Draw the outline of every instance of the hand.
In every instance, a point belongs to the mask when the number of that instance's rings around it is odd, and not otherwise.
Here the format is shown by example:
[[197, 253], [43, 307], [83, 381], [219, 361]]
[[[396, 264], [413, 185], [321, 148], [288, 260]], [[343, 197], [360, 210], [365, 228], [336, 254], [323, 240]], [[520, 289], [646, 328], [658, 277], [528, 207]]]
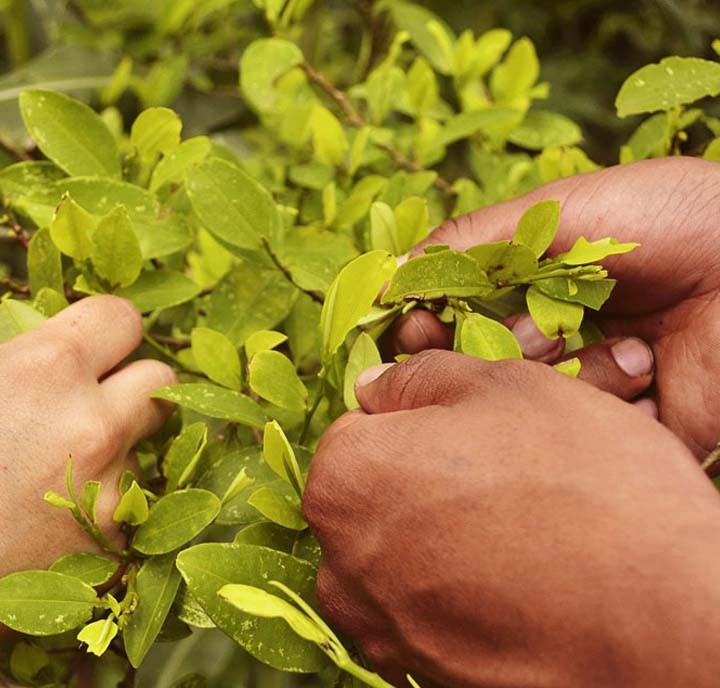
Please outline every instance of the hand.
[[317, 593], [327, 615], [355, 640], [387, 678], [402, 686], [405, 670], [424, 686], [596, 688], [613, 687], [710, 688], [716, 686], [719, 667], [713, 647], [720, 628], [720, 592], [709, 574], [720, 562], [717, 522], [720, 517], [720, 499], [684, 445], [664, 426], [609, 394], [530, 361], [486, 362], [450, 352], [428, 351], [390, 368], [372, 382], [361, 379], [357, 394], [363, 410], [346, 414], [324, 435], [311, 470], [303, 507], [324, 552]]
[[100, 527], [123, 547], [123, 537], [111, 516], [118, 502], [118, 481], [123, 471], [131, 467], [131, 450], [136, 443], [159, 429], [172, 409], [167, 403], [149, 399], [153, 390], [176, 381], [172, 369], [155, 360], [136, 361], [118, 370], [114, 368], [138, 346], [142, 337], [142, 318], [130, 303], [117, 297], [99, 296], [85, 299], [61, 312], [37, 329], [0, 346], [0, 384], [5, 400], [0, 426], [0, 468], [4, 496], [0, 503], [0, 577], [17, 570], [46, 567], [61, 555], [73, 551], [95, 549], [94, 543], [67, 512], [51, 507], [42, 500], [47, 489], [65, 494], [65, 470], [69, 454], [73, 457], [74, 480], [77, 490], [88, 479], [102, 480], [103, 486], [98, 505]]
[[[521, 198], [451, 220], [434, 232], [426, 243], [447, 243], [461, 250], [473, 245], [511, 237], [522, 212], [541, 199], [558, 199], [562, 204], [561, 226], [550, 254], [566, 251], [580, 234], [591, 240], [612, 235], [623, 241], [638, 241], [642, 247], [631, 253], [604, 261], [619, 284], [599, 323], [610, 337], [643, 338], [654, 350], [656, 372], [653, 399], [658, 404], [660, 420], [682, 438], [698, 458], [707, 454], [720, 441], [720, 385], [716, 384], [720, 366], [720, 244], [717, 221], [720, 206], [720, 164], [694, 159], [675, 158], [648, 161], [613, 168], [552, 183]], [[607, 351], [614, 342], [580, 354], [585, 370], [581, 375], [626, 398], [638, 393], [641, 384], [628, 384]], [[395, 332], [396, 347], [410, 352], [447, 345], [447, 334], [439, 323], [422, 313], [422, 323], [405, 318]], [[516, 332], [529, 357], [552, 360], [558, 351], [524, 320]], [[638, 347], [632, 364], [638, 367], [642, 356]]]

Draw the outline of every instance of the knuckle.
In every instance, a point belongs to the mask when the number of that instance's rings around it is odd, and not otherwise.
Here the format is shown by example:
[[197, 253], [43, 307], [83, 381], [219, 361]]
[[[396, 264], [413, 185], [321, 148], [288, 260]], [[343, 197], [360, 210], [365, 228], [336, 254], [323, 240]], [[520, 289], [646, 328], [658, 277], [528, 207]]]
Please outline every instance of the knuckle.
[[463, 235], [467, 233], [467, 227], [470, 222], [470, 215], [465, 215], [458, 217], [454, 217], [447, 220], [434, 230], [427, 241], [423, 245], [433, 244], [434, 243], [447, 244], [451, 246], [457, 245], [462, 241]]
[[110, 414], [94, 412], [84, 424], [78, 433], [77, 440], [73, 453], [81, 455], [85, 458], [105, 463], [113, 459], [119, 454], [123, 444], [123, 436], [118, 425]]
[[32, 365], [38, 369], [68, 370], [74, 372], [80, 371], [85, 364], [85, 358], [80, 345], [73, 335], [69, 334], [57, 334], [51, 339], [42, 339], [38, 338], [33, 347]]
[[364, 654], [373, 666], [381, 670], [386, 669], [395, 664], [395, 652], [393, 647], [385, 639], [372, 637], [372, 639], [367, 639], [361, 642], [361, 646]]
[[338, 419], [325, 433], [320, 442], [312, 463], [303, 499], [303, 512], [308, 523], [319, 541], [327, 543], [334, 530], [333, 526], [338, 510], [338, 502], [347, 499], [348, 482], [342, 476], [355, 473], [353, 469], [358, 448], [357, 435], [348, 431], [365, 418], [364, 414], [351, 412]]
[[422, 399], [428, 398], [430, 391], [432, 396], [440, 402], [447, 397], [450, 390], [448, 383], [449, 378], [448, 371], [459, 366], [465, 368], [474, 364], [474, 360], [461, 354], [442, 350], [430, 349], [413, 356], [392, 370], [390, 374], [395, 378], [390, 380], [391, 385], [397, 390], [397, 396], [400, 406], [411, 408], [421, 404]]

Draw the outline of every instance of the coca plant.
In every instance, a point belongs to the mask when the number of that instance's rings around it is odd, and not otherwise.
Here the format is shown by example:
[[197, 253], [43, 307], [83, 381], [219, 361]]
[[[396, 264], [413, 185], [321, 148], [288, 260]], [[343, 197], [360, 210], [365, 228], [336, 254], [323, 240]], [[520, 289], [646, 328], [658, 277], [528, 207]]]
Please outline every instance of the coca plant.
[[[364, 369], [381, 361], [377, 341], [396, 317], [413, 309], [429, 309], [455, 330], [455, 350], [490, 360], [522, 357], [516, 341], [500, 320], [527, 309], [546, 337], [564, 337], [568, 353], [600, 336], [584, 312], [600, 310], [615, 285], [600, 261], [634, 249], [636, 244], [579, 239], [567, 253], [547, 256], [561, 216], [558, 203], [549, 199], [527, 210], [512, 240], [473, 247], [462, 253], [437, 244], [399, 267], [397, 261], [444, 219], [558, 178], [596, 168], [578, 146], [582, 133], [570, 119], [534, 106], [547, 95], [532, 42], [501, 30], [456, 36], [439, 18], [409, 3], [385, 3], [397, 29], [385, 55], [368, 74], [342, 89], [306, 58], [295, 38], [307, 3], [278, 3], [258, 2], [273, 35], [250, 42], [240, 59], [238, 92], [258, 117], [242, 131], [243, 149], [206, 136], [182, 137], [182, 120], [171, 108], [145, 108], [126, 130], [112, 105], [99, 112], [59, 92], [28, 88], [19, 97], [20, 112], [39, 154], [0, 169], [4, 222], [26, 252], [27, 277], [1, 276], [0, 343], [33, 328], [86, 294], [111, 293], [130, 299], [144, 315], [144, 352], [174, 363], [181, 381], [154, 394], [179, 406], [167, 429], [138, 448], [140, 473], [122, 475], [114, 517], [128, 535], [126, 549], [113, 547], [96, 519], [99, 482], [76, 485], [69, 457], [66, 493], [46, 493], [47, 509], [66, 509], [104, 551], [67, 554], [45, 571], [16, 572], [0, 580], [0, 622], [14, 630], [1, 661], [8, 680], [28, 686], [77, 686], [78, 656], [92, 654], [95, 685], [204, 686], [218, 679], [213, 651], [243, 648], [231, 669], [235, 680], [271, 681], [278, 671], [300, 676], [282, 685], [387, 686], [345, 638], [340, 639], [319, 614], [314, 592], [320, 550], [303, 518], [301, 502], [313, 448], [330, 422], [356, 405], [353, 382]], [[720, 158], [720, 122], [690, 104], [720, 92], [720, 64], [693, 58], [671, 58], [632, 74], [617, 97], [620, 116], [650, 113], [621, 152], [622, 162], [681, 151], [688, 130], [705, 132], [704, 156]], [[113, 81], [118, 94], [129, 84], [127, 66], [121, 63]], [[571, 359], [558, 372], [576, 376], [579, 364]]]

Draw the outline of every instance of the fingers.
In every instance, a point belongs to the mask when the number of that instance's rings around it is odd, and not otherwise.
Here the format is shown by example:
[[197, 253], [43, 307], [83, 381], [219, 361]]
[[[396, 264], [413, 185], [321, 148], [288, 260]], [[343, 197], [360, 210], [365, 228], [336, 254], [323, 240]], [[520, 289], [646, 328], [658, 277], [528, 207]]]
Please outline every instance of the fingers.
[[[453, 349], [453, 334], [450, 328], [437, 319], [431, 312], [417, 309], [398, 318], [386, 335], [387, 352], [391, 358], [399, 354], [414, 354], [427, 349]], [[509, 317], [504, 323], [514, 334], [526, 359], [549, 363], [558, 361], [564, 349], [564, 340], [560, 339], [551, 340], [545, 337], [537, 327], [529, 314], [522, 314]]]
[[139, 313], [130, 302], [115, 296], [102, 295], [86, 298], [74, 304], [50, 319], [39, 328], [28, 335], [56, 346], [68, 356], [73, 356], [96, 379], [113, 368], [132, 352], [140, 344], [142, 337], [142, 321]]
[[434, 314], [428, 311], [418, 309], [401, 316], [395, 320], [386, 336], [389, 350], [388, 354], [393, 357], [399, 354], [414, 354], [429, 349], [447, 349], [452, 348], [453, 340], [453, 334]]
[[489, 364], [478, 359], [449, 351], [429, 350], [413, 356], [400, 364], [386, 364], [368, 369], [359, 376], [356, 387], [356, 396], [361, 407], [366, 413], [375, 414], [420, 408], [431, 405], [452, 403], [477, 388], [477, 377]]
[[[544, 186], [522, 197], [449, 220], [413, 251], [415, 255], [422, 253], [426, 244], [445, 243], [460, 251], [478, 244], [511, 238], [521, 216], [529, 207], [542, 200], [555, 199], [562, 204], [561, 223], [550, 252], [551, 256], [568, 249], [581, 234], [590, 240], [611, 236], [623, 241], [635, 241], [643, 245], [639, 251], [606, 262], [620, 281], [618, 288], [623, 297], [614, 302], [617, 312], [645, 312], [667, 305], [699, 288], [710, 277], [700, 264], [714, 260], [717, 250], [708, 237], [714, 236], [714, 224], [718, 206], [717, 189], [720, 179], [720, 165], [706, 161], [682, 158], [643, 161], [560, 180]], [[670, 268], [673, 272], [673, 280], [666, 279]], [[645, 287], [641, 293], [637, 285]]]
[[646, 415], [657, 420], [659, 417], [659, 409], [655, 400], [648, 397], [645, 397], [632, 403], [635, 407]]
[[525, 359], [546, 363], [555, 363], [563, 353], [565, 342], [563, 338], [549, 339], [543, 335], [529, 314], [525, 313], [509, 317], [504, 323], [512, 332], [519, 344]]
[[127, 449], [159, 430], [172, 412], [173, 406], [163, 400], [152, 399], [150, 395], [159, 388], [177, 382], [175, 374], [170, 367], [156, 360], [140, 360], [132, 363], [110, 376], [99, 385], [119, 427], [124, 429]]
[[654, 358], [651, 348], [641, 339], [630, 337], [608, 339], [575, 352], [564, 358], [577, 358], [582, 362], [579, 378], [602, 390], [625, 400], [633, 399], [645, 391], [652, 384], [654, 371]]

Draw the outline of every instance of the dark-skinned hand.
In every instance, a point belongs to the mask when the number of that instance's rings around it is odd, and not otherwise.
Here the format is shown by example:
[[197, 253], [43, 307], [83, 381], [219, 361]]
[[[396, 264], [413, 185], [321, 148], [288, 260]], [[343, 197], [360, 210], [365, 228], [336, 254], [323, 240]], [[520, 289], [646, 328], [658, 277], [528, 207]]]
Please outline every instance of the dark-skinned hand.
[[[715, 524], [720, 515], [720, 499], [693, 459], [714, 447], [720, 433], [719, 398], [713, 375], [720, 371], [716, 262], [720, 258], [714, 221], [720, 202], [720, 165], [695, 160], [677, 159], [646, 162], [559, 181], [525, 197], [448, 222], [428, 239], [459, 248], [510, 237], [523, 211], [541, 199], [554, 198], [563, 204], [562, 225], [550, 255], [567, 249], [581, 233], [589, 239], [611, 236], [643, 244], [637, 252], [606, 261], [619, 286], [600, 323], [612, 338], [580, 353], [585, 381], [571, 380], [534, 361], [492, 363], [432, 350], [386, 371], [368, 371], [357, 387], [362, 410], [345, 415], [325, 434], [313, 465], [305, 501], [306, 515], [324, 550], [318, 595], [329, 616], [350, 635], [389, 678], [401, 685], [404, 670], [415, 674], [424, 686], [508, 687], [619, 686], [715, 686], [718, 671], [710, 644], [720, 625], [720, 600], [707, 576], [720, 557]], [[400, 321], [393, 334], [396, 351], [411, 352], [450, 344], [447, 330], [428, 313], [418, 311]], [[510, 322], [527, 358], [553, 363], [560, 357], [561, 345], [543, 339], [523, 317]], [[651, 383], [653, 358], [641, 339], [651, 344], [656, 364], [656, 387], [635, 408], [618, 399], [636, 399]]]
[[619, 688], [710, 688], [716, 686], [720, 665], [714, 647], [720, 628], [720, 593], [711, 574], [720, 563], [720, 499], [685, 445], [663, 425], [616, 397], [533, 361], [490, 363], [451, 352], [426, 351], [384, 371], [367, 371], [357, 390], [362, 410], [344, 415], [324, 436], [313, 464], [305, 498], [305, 513], [324, 550], [317, 591], [326, 614], [356, 641], [373, 664], [396, 686], [404, 685], [404, 672], [411, 672], [424, 688]]
[[[579, 353], [584, 368], [581, 377], [628, 400], [635, 397], [650, 383], [650, 376], [626, 375], [610, 353], [618, 338], [631, 338], [624, 345], [631, 372], [641, 370], [643, 357], [638, 337], [651, 345], [655, 359], [655, 385], [649, 401], [640, 402], [652, 413], [656, 404], [660, 420], [678, 435], [699, 458], [705, 456], [720, 441], [720, 385], [716, 384], [720, 366], [720, 223], [720, 164], [696, 159], [674, 158], [645, 161], [553, 182], [525, 196], [448, 221], [430, 236], [426, 243], [446, 243], [459, 250], [481, 243], [510, 238], [521, 215], [533, 204], [544, 199], [556, 199], [562, 203], [561, 226], [549, 255], [567, 250], [581, 234], [591, 240], [609, 236], [642, 244], [635, 252], [603, 261], [619, 284], [599, 323], [612, 340]], [[393, 334], [395, 351], [411, 352], [448, 345], [448, 331], [427, 312], [415, 312], [399, 322]], [[560, 357], [560, 349], [541, 335], [526, 318], [521, 318], [514, 329], [528, 358], [553, 362]]]

